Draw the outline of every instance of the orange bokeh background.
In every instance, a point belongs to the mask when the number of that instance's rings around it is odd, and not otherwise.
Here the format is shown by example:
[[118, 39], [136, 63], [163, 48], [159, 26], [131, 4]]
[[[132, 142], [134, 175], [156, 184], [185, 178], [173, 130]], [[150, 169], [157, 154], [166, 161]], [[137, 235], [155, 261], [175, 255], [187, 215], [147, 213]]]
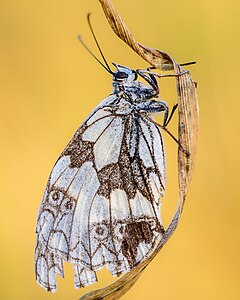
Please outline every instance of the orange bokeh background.
[[[65, 279], [58, 278], [58, 292], [54, 294], [47, 293], [35, 283], [33, 261], [35, 242], [35, 222], [38, 209], [48, 176], [55, 161], [77, 128], [96, 105], [111, 92], [111, 76], [89, 56], [77, 40], [77, 35], [81, 33], [86, 43], [97, 54], [86, 20], [87, 13], [91, 10], [93, 24], [107, 60], [135, 68], [146, 68], [147, 64], [113, 34], [97, 0], [79, 1], [46, 1], [10, 0], [0, 2], [0, 46], [1, 156], [0, 178], [1, 182], [0, 221], [1, 246], [0, 299], [5, 300], [78, 299], [84, 292], [110, 283], [113, 279], [105, 269], [99, 273], [100, 282], [83, 290], [75, 290], [73, 286], [73, 272], [70, 265], [65, 265]], [[198, 83], [198, 92], [200, 111], [200, 133], [196, 167], [182, 218], [178, 229], [157, 257], [145, 271], [137, 283], [122, 299], [128, 300], [139, 299], [199, 300], [208, 299], [239, 299], [240, 267], [239, 259], [240, 245], [240, 195], [238, 183], [240, 162], [239, 117], [240, 102], [239, 97], [239, 20], [240, 6], [239, 1], [229, 0], [163, 1], [155, 0], [143, 1], [133, 0], [127, 1], [113, 0], [114, 4], [137, 40], [146, 45], [167, 51], [179, 62], [197, 60], [197, 65], [189, 66], [192, 76]], [[163, 218], [166, 225], [173, 212], [177, 200], [176, 152], [177, 146], [164, 134], [167, 153], [167, 192], [163, 202]], [[174, 79], [161, 79], [160, 83], [162, 98], [172, 105], [176, 102]], [[172, 132], [177, 133], [176, 116], [170, 126]]]

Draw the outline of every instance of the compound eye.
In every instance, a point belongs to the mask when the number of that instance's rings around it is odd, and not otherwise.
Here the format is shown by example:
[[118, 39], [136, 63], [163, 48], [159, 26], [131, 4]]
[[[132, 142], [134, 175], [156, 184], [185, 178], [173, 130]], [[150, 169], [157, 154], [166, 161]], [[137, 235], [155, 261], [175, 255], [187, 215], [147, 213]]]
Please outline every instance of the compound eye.
[[116, 79], [121, 79], [119, 80], [124, 79], [128, 78], [128, 74], [124, 72], [119, 71], [115, 73], [114, 76]]

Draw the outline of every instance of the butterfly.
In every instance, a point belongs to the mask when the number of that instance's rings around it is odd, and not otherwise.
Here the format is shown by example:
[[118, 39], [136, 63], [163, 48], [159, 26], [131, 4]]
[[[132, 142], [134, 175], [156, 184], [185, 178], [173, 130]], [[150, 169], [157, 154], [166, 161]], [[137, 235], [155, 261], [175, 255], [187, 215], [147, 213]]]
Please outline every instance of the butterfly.
[[[133, 70], [124, 66], [114, 64], [116, 71], [112, 72], [113, 78], [113, 92], [100, 103], [87, 118], [76, 132], [56, 162], [49, 177], [38, 215], [36, 228], [37, 238], [35, 254], [35, 272], [37, 282], [48, 291], [56, 292], [56, 274], [64, 276], [63, 265], [65, 261], [70, 262], [74, 269], [74, 284], [76, 288], [89, 285], [97, 281], [96, 271], [105, 266], [114, 276], [118, 276], [129, 271], [145, 259], [151, 253], [157, 241], [161, 240], [164, 233], [161, 217], [161, 203], [160, 198], [164, 196], [166, 179], [166, 168], [164, 144], [160, 129], [156, 124], [152, 115], [163, 111], [165, 126], [169, 120], [167, 103], [159, 99], [159, 90], [157, 80], [151, 70]], [[145, 79], [147, 84], [138, 80], [139, 76]]]

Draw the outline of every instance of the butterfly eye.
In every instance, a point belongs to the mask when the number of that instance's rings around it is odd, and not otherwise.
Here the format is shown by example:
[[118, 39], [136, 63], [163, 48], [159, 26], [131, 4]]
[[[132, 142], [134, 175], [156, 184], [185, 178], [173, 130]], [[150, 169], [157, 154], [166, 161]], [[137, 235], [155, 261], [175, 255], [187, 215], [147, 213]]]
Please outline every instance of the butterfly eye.
[[128, 78], [128, 74], [124, 72], [120, 71], [116, 72], [114, 75], [115, 79], [120, 79], [120, 80]]

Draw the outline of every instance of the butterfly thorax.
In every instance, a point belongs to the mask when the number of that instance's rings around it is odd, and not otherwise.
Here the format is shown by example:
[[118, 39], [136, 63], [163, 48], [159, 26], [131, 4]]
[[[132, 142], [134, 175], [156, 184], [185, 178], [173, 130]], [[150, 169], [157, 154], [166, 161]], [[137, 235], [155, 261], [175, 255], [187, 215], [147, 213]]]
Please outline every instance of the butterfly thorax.
[[151, 86], [136, 80], [127, 81], [120, 81], [114, 80], [113, 83], [114, 90], [113, 93], [117, 95], [117, 100], [112, 107], [112, 111], [116, 114], [127, 115], [132, 114], [148, 114], [146, 115], [158, 113], [166, 110], [166, 103], [155, 99], [159, 97], [156, 93], [156, 90]]
[[114, 87], [113, 93], [118, 94], [124, 95], [124, 98], [128, 99], [128, 101], [132, 103], [141, 102], [152, 98], [156, 96], [156, 93], [154, 89], [148, 85], [138, 81], [124, 82], [113, 81], [113, 89]]

